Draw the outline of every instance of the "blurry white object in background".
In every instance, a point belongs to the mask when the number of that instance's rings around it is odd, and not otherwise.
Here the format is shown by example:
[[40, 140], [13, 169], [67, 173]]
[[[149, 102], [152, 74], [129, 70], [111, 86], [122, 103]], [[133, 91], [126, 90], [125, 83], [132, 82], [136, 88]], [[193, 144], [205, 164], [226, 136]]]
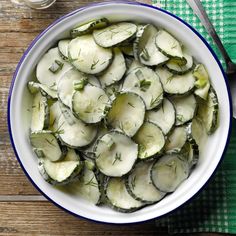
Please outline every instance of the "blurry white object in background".
[[11, 0], [12, 3], [19, 5], [25, 5], [25, 4], [30, 7], [36, 9], [42, 9], [47, 8], [53, 4], [56, 0]]

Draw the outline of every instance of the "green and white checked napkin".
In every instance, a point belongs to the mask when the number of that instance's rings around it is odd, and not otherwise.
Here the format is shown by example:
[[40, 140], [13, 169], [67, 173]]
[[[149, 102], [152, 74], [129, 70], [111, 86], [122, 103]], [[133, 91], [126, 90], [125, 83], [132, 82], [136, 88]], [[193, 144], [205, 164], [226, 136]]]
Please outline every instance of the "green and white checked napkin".
[[[227, 152], [223, 161], [215, 176], [211, 180], [202, 192], [194, 199], [183, 207], [176, 211], [168, 217], [156, 221], [157, 225], [168, 226], [169, 233], [211, 232], [230, 233], [236, 233], [236, 120], [233, 120], [232, 133], [229, 146]], [[232, 59], [236, 62], [236, 0], [201, 0], [209, 16]], [[220, 59], [222, 59], [214, 44], [197, 18], [193, 13], [192, 9], [188, 5], [186, 0], [152, 0], [153, 5], [163, 8], [179, 16], [195, 28], [206, 38], [217, 54]]]

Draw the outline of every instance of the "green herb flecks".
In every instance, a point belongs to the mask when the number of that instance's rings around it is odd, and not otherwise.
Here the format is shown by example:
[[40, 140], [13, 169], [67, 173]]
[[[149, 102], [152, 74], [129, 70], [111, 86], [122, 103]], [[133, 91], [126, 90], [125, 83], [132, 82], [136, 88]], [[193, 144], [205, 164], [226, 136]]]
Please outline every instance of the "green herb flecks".
[[184, 123], [184, 116], [180, 114], [177, 114], [176, 116], [176, 120], [182, 123], [183, 121]]
[[56, 60], [55, 60], [49, 68], [49, 72], [50, 71], [55, 74], [56, 73], [60, 71], [63, 67], [64, 63], [60, 62], [62, 61]]
[[119, 161], [121, 162], [122, 161], [121, 157], [121, 153], [117, 152], [115, 155], [115, 158], [113, 162], [112, 163], [113, 166], [117, 161]]
[[95, 61], [94, 60], [90, 68], [92, 70], [96, 69], [96, 66], [99, 62], [99, 60]]
[[153, 107], [158, 105], [160, 101], [163, 96], [163, 93], [161, 93], [158, 97], [154, 98], [152, 97], [150, 104], [150, 107]]
[[84, 184], [87, 186], [96, 187], [99, 185], [97, 183], [93, 181], [95, 177], [94, 175], [87, 183]]
[[88, 79], [82, 79], [79, 81], [74, 83], [74, 90], [78, 91], [82, 91], [84, 88], [88, 83]]
[[129, 103], [127, 104], [133, 108], [135, 108], [135, 107], [131, 102], [127, 102]]

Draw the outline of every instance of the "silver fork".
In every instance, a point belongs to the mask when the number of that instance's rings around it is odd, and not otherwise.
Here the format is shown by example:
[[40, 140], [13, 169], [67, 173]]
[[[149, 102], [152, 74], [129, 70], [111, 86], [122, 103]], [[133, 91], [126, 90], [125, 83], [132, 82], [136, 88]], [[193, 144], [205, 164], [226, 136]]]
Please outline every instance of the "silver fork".
[[217, 46], [223, 57], [225, 61], [226, 65], [226, 70], [225, 72], [228, 78], [232, 98], [233, 108], [233, 117], [236, 118], [236, 63], [233, 63], [229, 56], [220, 39], [214, 27], [210, 21], [207, 14], [202, 5], [200, 0], [186, 0], [195, 13], [198, 17], [210, 36], [211, 36]]

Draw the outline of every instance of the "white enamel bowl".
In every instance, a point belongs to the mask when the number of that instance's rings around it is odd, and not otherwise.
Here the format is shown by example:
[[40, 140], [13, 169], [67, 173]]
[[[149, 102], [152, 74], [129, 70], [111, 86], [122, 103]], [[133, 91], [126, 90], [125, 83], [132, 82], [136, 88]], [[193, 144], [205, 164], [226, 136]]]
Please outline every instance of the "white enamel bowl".
[[[229, 91], [222, 70], [218, 61], [209, 46], [201, 36], [189, 26], [175, 16], [162, 10], [147, 5], [127, 2], [115, 2], [107, 3], [93, 4], [75, 11], [61, 18], [51, 25], [34, 40], [25, 53], [19, 63], [15, 73], [9, 95], [8, 116], [9, 131], [13, 147], [17, 157], [25, 173], [37, 189], [46, 197], [55, 204], [65, 210], [75, 215], [100, 222], [115, 223], [119, 224], [140, 222], [159, 217], [168, 213], [181, 206], [194, 196], [206, 183], [212, 175], [219, 163], [222, 157], [228, 141], [231, 119], [231, 108]], [[84, 200], [66, 194], [54, 188], [43, 180], [37, 168], [37, 158], [33, 152], [28, 138], [30, 122], [30, 114], [27, 110], [31, 105], [32, 99], [26, 87], [27, 81], [31, 79], [36, 65], [42, 55], [60, 39], [69, 36], [69, 30], [79, 23], [103, 16], [111, 20], [118, 21], [129, 21], [149, 22], [160, 27], [165, 28], [178, 38], [189, 50], [195, 58], [206, 66], [209, 72], [213, 85], [217, 92], [220, 105], [220, 125], [217, 131], [208, 140], [206, 146], [196, 167], [189, 178], [173, 193], [169, 195], [158, 203], [144, 208], [136, 212], [130, 214], [118, 213], [106, 207], [97, 207]]]

